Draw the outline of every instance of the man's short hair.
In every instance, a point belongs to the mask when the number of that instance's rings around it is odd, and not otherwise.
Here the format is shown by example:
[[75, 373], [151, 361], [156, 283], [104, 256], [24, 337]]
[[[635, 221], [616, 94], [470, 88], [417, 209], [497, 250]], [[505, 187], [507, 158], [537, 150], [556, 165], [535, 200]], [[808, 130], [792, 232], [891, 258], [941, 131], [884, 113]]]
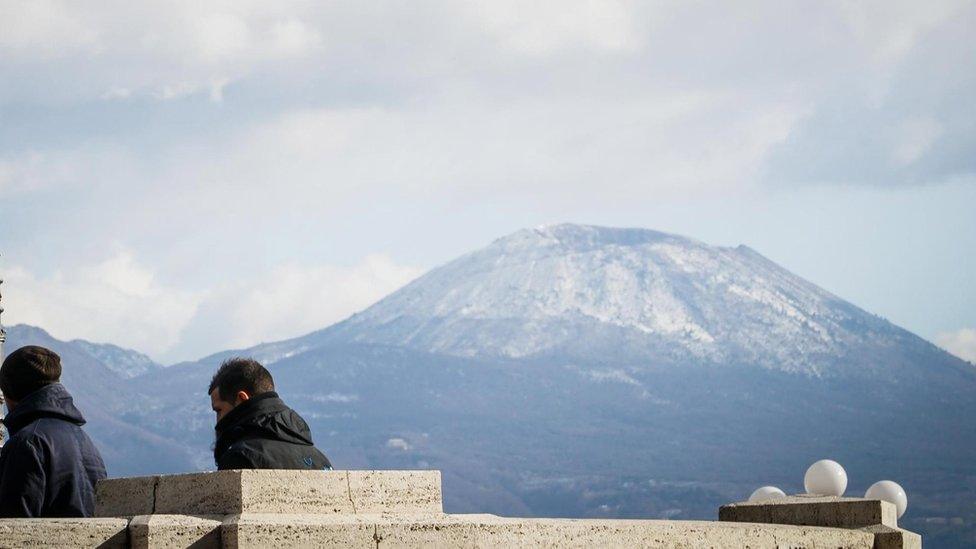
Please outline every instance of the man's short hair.
[[275, 390], [273, 378], [268, 370], [254, 359], [235, 357], [223, 362], [211, 380], [207, 393], [212, 393], [214, 389], [218, 389], [218, 395], [224, 402], [234, 402], [236, 395], [239, 391], [244, 391], [252, 396], [257, 395]]
[[14, 351], [5, 359], [0, 367], [0, 389], [6, 398], [18, 401], [35, 391], [43, 387], [60, 381], [62, 369], [59, 355], [48, 349], [38, 346], [24, 346]]

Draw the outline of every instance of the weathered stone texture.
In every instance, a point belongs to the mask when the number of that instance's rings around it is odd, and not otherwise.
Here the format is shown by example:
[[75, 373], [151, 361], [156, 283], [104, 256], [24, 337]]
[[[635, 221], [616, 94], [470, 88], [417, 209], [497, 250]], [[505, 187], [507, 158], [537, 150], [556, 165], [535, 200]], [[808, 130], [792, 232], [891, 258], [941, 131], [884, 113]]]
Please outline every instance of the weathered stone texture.
[[0, 519], [0, 547], [6, 548], [35, 547], [80, 548], [124, 548], [128, 546], [127, 526], [129, 522], [124, 519], [108, 518], [84, 519], [80, 518], [65, 518], [61, 519]]
[[726, 505], [719, 510], [720, 522], [692, 521], [539, 519], [504, 518], [491, 515], [448, 515], [443, 513], [439, 471], [259, 471], [247, 470], [110, 480], [98, 483], [97, 514], [132, 518], [126, 519], [19, 520], [0, 521], [0, 546], [98, 546], [231, 548], [252, 547], [487, 547], [506, 546], [589, 547], [593, 546], [696, 547], [832, 547], [891, 549], [921, 549], [920, 536], [897, 528], [894, 505], [876, 500], [797, 496], [772, 501]]
[[443, 512], [440, 471], [348, 471], [349, 493], [356, 513], [384, 513], [395, 512], [399, 514], [428, 513], [439, 513]]
[[105, 480], [98, 484], [96, 502], [96, 516], [130, 516], [152, 514], [223, 515], [249, 513], [307, 513], [318, 514], [349, 513], [409, 513], [442, 511], [440, 471], [337, 471], [235, 470], [214, 472]]
[[855, 498], [811, 496], [802, 495], [758, 502], [745, 502], [726, 505], [721, 507], [719, 513], [719, 521], [746, 522], [772, 524], [805, 525], [844, 528], [861, 528], [880, 524], [897, 528], [897, 512], [895, 506], [888, 502]]
[[874, 549], [921, 549], [922, 546], [921, 535], [905, 530], [882, 525], [874, 525], [860, 530], [875, 534], [875, 544]]
[[202, 517], [180, 515], [157, 515], [135, 516], [129, 524], [129, 532], [130, 548], [135, 549], [168, 548], [218, 549], [221, 547], [220, 530], [222, 516]]
[[242, 505], [241, 493], [242, 489], [242, 471], [230, 471], [160, 476], [156, 492], [155, 513], [164, 514], [207, 515], [223, 515], [240, 512]]
[[107, 479], [99, 481], [96, 486], [96, 498], [95, 517], [129, 517], [137, 515], [148, 515], [154, 512], [156, 485], [160, 477], [156, 476], [147, 476], [145, 477], [138, 477]]
[[277, 549], [297, 547], [377, 547], [375, 536], [376, 526], [366, 515], [252, 514], [228, 516], [220, 529], [224, 548], [254, 548], [273, 547]]
[[222, 532], [225, 547], [390, 547], [488, 547], [511, 546], [586, 547], [602, 546], [681, 547], [831, 547], [872, 548], [875, 536], [867, 532], [830, 528], [724, 523], [697, 521], [528, 519], [505, 518], [489, 515], [355, 515], [245, 515], [225, 521]]

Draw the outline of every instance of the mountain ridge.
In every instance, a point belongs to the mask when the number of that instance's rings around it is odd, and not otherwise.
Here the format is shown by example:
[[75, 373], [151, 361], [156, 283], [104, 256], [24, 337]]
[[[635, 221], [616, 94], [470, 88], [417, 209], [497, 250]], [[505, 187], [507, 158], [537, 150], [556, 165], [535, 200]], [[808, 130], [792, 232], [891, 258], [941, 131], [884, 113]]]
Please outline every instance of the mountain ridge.
[[[822, 358], [860, 352], [886, 338], [918, 339], [913, 344], [921, 347], [923, 339], [793, 274], [748, 246], [719, 247], [676, 235], [643, 229], [620, 229], [562, 224], [543, 228], [521, 230], [434, 269], [370, 307], [330, 327], [290, 340], [311, 346], [340, 341], [408, 346], [420, 350], [466, 356], [497, 355], [516, 359], [569, 350], [588, 359], [616, 355], [621, 346], [654, 357], [692, 357], [708, 363], [747, 362], [816, 376], [832, 374], [821, 365]], [[592, 349], [586, 350], [580, 342], [589, 337]], [[604, 333], [604, 340], [592, 337], [594, 331]]]

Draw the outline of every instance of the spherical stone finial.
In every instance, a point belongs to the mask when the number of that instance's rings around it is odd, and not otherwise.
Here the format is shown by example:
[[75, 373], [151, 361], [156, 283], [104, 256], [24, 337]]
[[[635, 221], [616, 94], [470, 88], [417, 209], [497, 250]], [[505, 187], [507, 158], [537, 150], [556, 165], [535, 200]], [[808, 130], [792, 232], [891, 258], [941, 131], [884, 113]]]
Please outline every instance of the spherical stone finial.
[[865, 493], [865, 499], [879, 499], [894, 504], [897, 509], [897, 517], [901, 518], [907, 509], [908, 500], [907, 495], [903, 488], [896, 482], [888, 480], [882, 480], [871, 485]]
[[786, 494], [778, 488], [773, 486], [764, 486], [755, 490], [750, 496], [748, 500], [750, 502], [760, 502], [778, 499], [786, 497]]
[[840, 464], [832, 460], [824, 459], [816, 462], [809, 467], [804, 478], [804, 484], [807, 494], [829, 496], [842, 496], [846, 490], [848, 479], [846, 472]]

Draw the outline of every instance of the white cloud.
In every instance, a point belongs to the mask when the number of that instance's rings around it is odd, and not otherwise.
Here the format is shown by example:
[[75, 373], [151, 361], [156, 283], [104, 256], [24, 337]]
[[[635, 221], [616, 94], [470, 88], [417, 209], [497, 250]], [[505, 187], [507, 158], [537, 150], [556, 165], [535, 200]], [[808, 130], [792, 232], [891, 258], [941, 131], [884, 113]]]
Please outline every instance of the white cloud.
[[72, 149], [49, 151], [27, 150], [18, 154], [0, 155], [0, 197], [21, 193], [27, 193], [54, 189], [62, 191], [74, 190], [82, 188], [96, 188], [105, 184], [120, 181], [130, 181], [134, 176], [133, 172], [135, 159], [131, 153], [123, 148], [113, 145], [99, 144], [95, 146], [83, 145]]
[[976, 364], [976, 329], [970, 328], [963, 328], [953, 332], [948, 332], [937, 335], [935, 339], [936, 344], [951, 353], [959, 357], [972, 363]]
[[910, 1], [871, 0], [860, 2], [836, 2], [840, 14], [850, 27], [861, 46], [867, 50], [870, 57], [879, 63], [888, 64], [896, 62], [909, 52], [922, 35], [956, 13], [967, 4], [967, 0], [955, 0], [923, 3]]
[[98, 263], [70, 270], [59, 270], [44, 276], [38, 276], [22, 267], [14, 266], [6, 269], [5, 320], [9, 323], [24, 323], [42, 327], [57, 337], [67, 339], [79, 338], [108, 342], [157, 355], [176, 343], [181, 329], [194, 314], [201, 296], [160, 284], [151, 270], [138, 262], [129, 252], [122, 251]]
[[[222, 349], [244, 347], [300, 335], [329, 325], [363, 309], [418, 276], [420, 269], [398, 265], [385, 255], [369, 255], [353, 267], [283, 265], [264, 275], [249, 279], [233, 279], [199, 291], [183, 290], [161, 283], [153, 271], [136, 260], [130, 252], [124, 250], [97, 263], [39, 276], [16, 264], [5, 269], [5, 323], [23, 323], [42, 327], [61, 339], [80, 338], [132, 348], [164, 361], [191, 359]], [[334, 393], [323, 398], [345, 403], [357, 396]]]
[[372, 254], [353, 267], [283, 265], [257, 280], [244, 293], [235, 296], [235, 303], [229, 319], [236, 328], [237, 339], [234, 343], [240, 345], [255, 344], [261, 341], [273, 341], [319, 329], [350, 316], [402, 286], [420, 274], [420, 269], [398, 265], [385, 255]]
[[640, 44], [640, 36], [634, 26], [636, 19], [630, 2], [585, 0], [574, 2], [555, 0], [531, 2], [522, 2], [515, 0], [494, 0], [467, 5], [482, 21], [484, 25], [506, 49], [531, 55], [548, 55], [566, 48], [592, 48], [599, 51], [616, 52], [627, 52], [636, 50]]
[[[35, 2], [0, 1], [0, 18], [4, 23], [0, 38], [0, 66], [32, 66], [34, 71], [50, 70], [70, 86], [51, 87], [45, 84], [20, 86], [21, 93], [34, 100], [49, 98], [82, 102], [95, 98], [119, 99], [140, 96], [167, 100], [204, 92], [218, 98], [223, 85], [246, 77], [279, 61], [307, 56], [322, 45], [321, 33], [303, 22], [311, 8], [303, 2], [268, 3], [249, 0], [204, 3], [191, 1], [83, 4], [69, 1], [39, 0]], [[49, 65], [40, 64], [50, 60], [60, 61]]]
[[900, 124], [895, 136], [897, 140], [892, 154], [895, 161], [901, 165], [911, 164], [927, 153], [933, 144], [943, 133], [943, 127], [936, 119], [929, 117], [918, 117], [905, 120]]
[[33, 0], [29, 2], [22, 2], [15, 0], [2, 0], [0, 4], [0, 19], [2, 26], [0, 33], [0, 60], [5, 56], [18, 60], [45, 60], [67, 56], [74, 52], [96, 53], [99, 33], [86, 22], [79, 12], [66, 9], [63, 3], [49, 0]]
[[196, 358], [220, 349], [245, 348], [259, 344], [298, 336], [331, 325], [363, 309], [412, 280], [421, 273], [421, 269], [397, 264], [385, 254], [370, 254], [354, 266], [282, 264], [265, 273], [252, 273], [246, 278], [233, 278], [211, 287], [197, 309], [197, 314], [182, 326], [183, 337], [173, 351], [164, 355], [167, 361]]
[[270, 29], [270, 47], [275, 54], [282, 57], [294, 57], [304, 55], [320, 47], [323, 42], [321, 35], [297, 18], [293, 18], [276, 22]]
[[206, 63], [215, 63], [236, 57], [247, 51], [251, 45], [250, 29], [248, 23], [242, 17], [237, 14], [225, 12], [214, 12], [212, 13], [194, 13], [187, 19], [193, 30], [190, 34], [193, 41], [192, 50], [199, 55], [202, 61]]

